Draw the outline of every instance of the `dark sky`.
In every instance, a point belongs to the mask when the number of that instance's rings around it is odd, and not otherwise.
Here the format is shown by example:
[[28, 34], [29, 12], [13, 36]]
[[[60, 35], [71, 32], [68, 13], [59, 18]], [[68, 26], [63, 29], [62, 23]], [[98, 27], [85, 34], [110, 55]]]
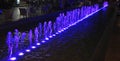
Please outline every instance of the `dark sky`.
[[10, 0], [8, 1], [4, 0], [0, 0], [0, 9], [8, 9], [12, 7], [14, 3], [14, 0]]

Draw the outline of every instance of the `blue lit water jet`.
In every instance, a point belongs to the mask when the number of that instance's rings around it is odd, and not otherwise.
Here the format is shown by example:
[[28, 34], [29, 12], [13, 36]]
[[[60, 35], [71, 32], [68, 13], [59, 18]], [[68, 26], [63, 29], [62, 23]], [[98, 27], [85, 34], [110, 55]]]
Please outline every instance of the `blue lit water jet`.
[[42, 33], [43, 28], [41, 23], [40, 22], [38, 26], [39, 32], [39, 40], [43, 40], [42, 39], [43, 31]]
[[14, 44], [13, 48], [15, 49], [13, 49], [14, 51], [13, 50], [14, 53], [18, 51], [19, 49], [19, 45], [20, 37], [18, 29], [15, 29], [14, 38], [14, 42], [13, 40]]
[[34, 36], [35, 40], [36, 43], [40, 41], [38, 41], [39, 32], [37, 26], [34, 31], [34, 35], [35, 37]]
[[53, 24], [53, 33], [57, 32], [57, 25], [55, 21]]
[[30, 30], [28, 34], [29, 45], [32, 45], [32, 38], [33, 40], [32, 36], [33, 38], [32, 30]]
[[13, 43], [12, 39], [13, 41], [12, 33], [10, 32], [8, 32], [7, 38], [6, 42], [8, 46], [8, 53], [10, 58], [13, 52]]
[[24, 32], [21, 34], [21, 41], [19, 42], [25, 42], [25, 39], [27, 34]]
[[47, 25], [48, 27], [47, 22], [44, 22], [43, 28], [44, 26], [44, 32], [43, 30], [44, 34], [44, 38], [48, 37], [47, 36], [47, 31], [48, 33], [47, 29]]

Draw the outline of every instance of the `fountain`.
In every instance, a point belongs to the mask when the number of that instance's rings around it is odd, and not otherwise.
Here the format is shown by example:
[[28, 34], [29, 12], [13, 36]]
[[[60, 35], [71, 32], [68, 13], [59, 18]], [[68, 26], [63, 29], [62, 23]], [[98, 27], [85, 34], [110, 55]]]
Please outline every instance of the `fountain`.
[[14, 52], [18, 51], [20, 38], [19, 33], [20, 32], [16, 29], [15, 28], [14, 38], [14, 42], [13, 40], [14, 44]]
[[49, 21], [48, 23], [47, 32], [48, 30], [47, 35], [50, 36], [51, 36], [53, 31], [52, 28], [52, 21]]
[[32, 44], [32, 38], [33, 40], [32, 36], [33, 38], [32, 30], [30, 30], [28, 34], [29, 45], [31, 46]]
[[34, 35], [35, 37], [34, 36], [35, 39], [36, 44], [38, 41], [39, 31], [38, 33], [38, 28], [36, 27], [34, 31]]
[[24, 31], [21, 35], [21, 42], [20, 40], [21, 44], [23, 42], [25, 42], [26, 34]]
[[12, 42], [13, 39], [12, 34], [13, 33], [9, 32], [8, 31], [7, 38], [6, 42], [8, 46], [8, 56], [11, 57], [13, 52], [13, 40]]
[[53, 33], [56, 33], [57, 31], [57, 25], [55, 21], [53, 24]]
[[42, 29], [43, 31], [42, 27], [43, 28], [41, 23], [40, 22], [38, 26], [39, 32], [39, 40], [43, 39], [42, 38], [42, 33], [43, 35]]
[[44, 30], [43, 29], [44, 34], [44, 38], [47, 38], [47, 31], [48, 33], [47, 29], [47, 25], [48, 27], [47, 22], [44, 22], [44, 26], [43, 24]]
[[[25, 47], [20, 47], [23, 46], [24, 46], [25, 43], [24, 42], [28, 41], [28, 45], [26, 46], [31, 46], [32, 49], [38, 48], [35, 46], [33, 46], [33, 43], [36, 43], [37, 46], [40, 45], [40, 42], [45, 43], [46, 41], [44, 40], [50, 40], [48, 39], [52, 37], [52, 35], [55, 36], [55, 35], [60, 33], [64, 30], [67, 29], [73, 25], [81, 21], [89, 16], [89, 14], [93, 13], [98, 10], [99, 6], [100, 5], [96, 4], [92, 6], [84, 6], [80, 8], [75, 9], [70, 11], [67, 11], [66, 14], [62, 13], [60, 13], [60, 15], [56, 18], [55, 22], [52, 23], [52, 21], [47, 22], [49, 23], [45, 22], [43, 23], [45, 24], [39, 23], [39, 24], [32, 32], [31, 28], [28, 32], [25, 32], [21, 33], [21, 36], [20, 33], [16, 28], [13, 36], [11, 32], [8, 32], [7, 39], [6, 41], [8, 46], [8, 51], [9, 57], [12, 57], [13, 53], [16, 53], [19, 49], [21, 50]], [[24, 54], [25, 53], [21, 52], [17, 55], [21, 56], [24, 55]], [[104, 6], [105, 7], [109, 4], [106, 2], [103, 4]], [[28, 52], [32, 51], [29, 49], [24, 50], [27, 52]], [[10, 59], [12, 60], [17, 59], [15, 58], [17, 57], [13, 57], [13, 58]]]
[[20, 35], [21, 37], [20, 36], [19, 46], [19, 50], [20, 50], [24, 49], [22, 48], [26, 46], [24, 46], [25, 43], [26, 45], [25, 40], [27, 34], [24, 32]]
[[62, 29], [61, 26], [62, 23], [61, 22], [60, 17], [57, 17], [56, 19], [57, 31], [61, 30]]

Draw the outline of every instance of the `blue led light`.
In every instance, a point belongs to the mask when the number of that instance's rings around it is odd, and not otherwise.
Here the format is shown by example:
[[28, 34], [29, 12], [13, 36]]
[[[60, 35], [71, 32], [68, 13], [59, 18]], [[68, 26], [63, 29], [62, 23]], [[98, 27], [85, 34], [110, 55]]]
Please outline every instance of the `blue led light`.
[[30, 52], [30, 49], [26, 49], [26, 52]]
[[16, 59], [16, 57], [11, 57], [10, 59], [11, 61], [15, 61]]
[[49, 38], [52, 38], [52, 36], [49, 36]]
[[61, 30], [62, 32], [66, 30], [64, 29]]
[[40, 41], [43, 43], [47, 42], [43, 40], [44, 41]]
[[69, 27], [73, 26], [71, 25], [70, 23]]
[[59, 34], [57, 31], [56, 34]]
[[49, 40], [49, 38], [45, 38], [45, 40]]
[[54, 33], [53, 36], [56, 36]]
[[22, 52], [21, 52], [17, 55], [22, 56], [25, 54]]
[[75, 25], [76, 25], [76, 23], [72, 24]]
[[62, 32], [63, 31], [58, 31], [58, 34]]
[[42, 45], [39, 43], [35, 44], [38, 45]]
[[69, 27], [64, 28], [67, 30]]
[[37, 47], [35, 46], [30, 47], [33, 49], [34, 49]]
[[66, 28], [62, 28], [65, 30], [66, 30]]

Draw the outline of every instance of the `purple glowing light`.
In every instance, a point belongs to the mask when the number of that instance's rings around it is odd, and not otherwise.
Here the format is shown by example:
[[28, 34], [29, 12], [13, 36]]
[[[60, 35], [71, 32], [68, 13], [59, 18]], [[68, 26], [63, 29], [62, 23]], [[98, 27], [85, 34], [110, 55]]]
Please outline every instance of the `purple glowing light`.
[[67, 30], [69, 27], [64, 28]]
[[42, 45], [39, 43], [37, 43], [37, 45]]
[[56, 36], [54, 33], [53, 36]]
[[52, 36], [48, 36], [51, 38], [52, 38]]
[[56, 34], [59, 34], [57, 31]]
[[26, 49], [26, 52], [30, 52], [30, 50], [28, 49]]
[[66, 28], [62, 28], [65, 30], [66, 30]]
[[45, 38], [45, 40], [49, 40], [49, 38]]
[[61, 31], [57, 31], [60, 33], [61, 33]]
[[72, 24], [75, 25], [76, 25], [76, 23]]
[[64, 30], [65, 29], [60, 30], [63, 32]]
[[73, 26], [71, 25], [70, 23], [69, 27]]
[[22, 56], [25, 54], [22, 52], [21, 52], [17, 55]]
[[37, 47], [35, 46], [30, 47], [33, 49], [34, 49]]
[[16, 57], [11, 57], [10, 60], [15, 61], [16, 59]]
[[108, 6], [108, 2], [104, 2], [103, 6], [106, 7]]
[[44, 41], [40, 41], [43, 43], [47, 42], [43, 40]]

